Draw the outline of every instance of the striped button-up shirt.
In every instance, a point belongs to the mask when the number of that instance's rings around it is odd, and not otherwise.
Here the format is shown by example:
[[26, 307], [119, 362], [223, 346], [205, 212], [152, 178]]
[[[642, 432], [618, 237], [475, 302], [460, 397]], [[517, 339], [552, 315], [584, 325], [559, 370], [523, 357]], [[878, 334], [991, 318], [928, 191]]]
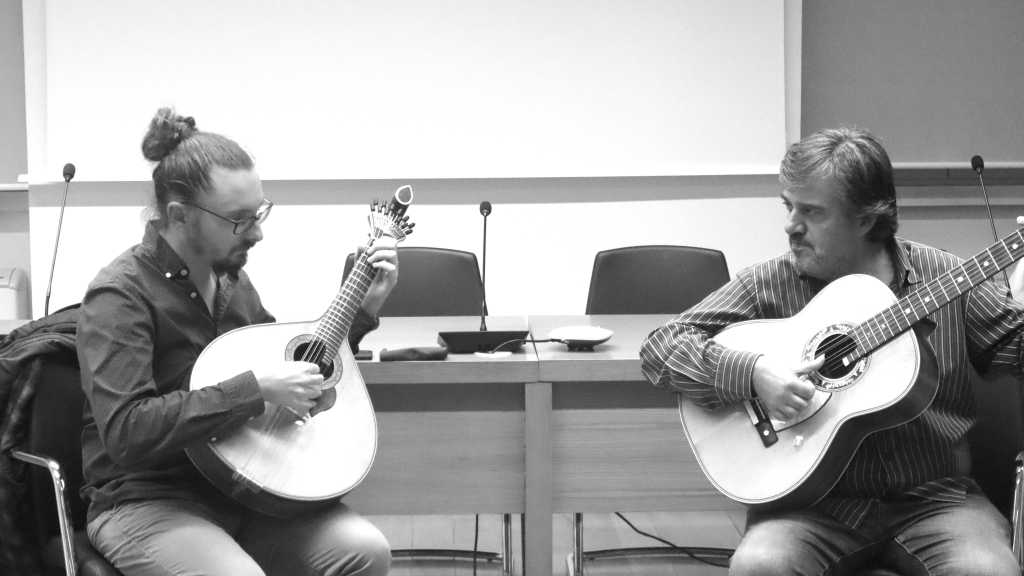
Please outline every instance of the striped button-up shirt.
[[[1024, 310], [993, 282], [988, 281], [929, 316], [937, 326], [927, 337], [938, 362], [937, 395], [922, 415], [905, 424], [868, 435], [835, 486], [815, 507], [856, 528], [874, 501], [881, 498], [918, 497], [962, 503], [969, 482], [970, 454], [965, 435], [976, 421], [977, 406], [971, 387], [968, 362], [983, 375], [994, 375], [1011, 370], [1020, 377]], [[760, 354], [725, 348], [712, 339], [719, 331], [738, 322], [756, 319], [777, 319], [795, 316], [826, 284], [797, 274], [791, 252], [741, 271], [732, 281], [649, 336], [640, 353], [644, 375], [659, 388], [680, 393], [707, 410], [753, 398], [752, 369]], [[943, 251], [897, 238], [890, 249], [896, 272], [890, 287], [898, 297], [906, 296], [937, 276], [960, 265], [964, 261]]]

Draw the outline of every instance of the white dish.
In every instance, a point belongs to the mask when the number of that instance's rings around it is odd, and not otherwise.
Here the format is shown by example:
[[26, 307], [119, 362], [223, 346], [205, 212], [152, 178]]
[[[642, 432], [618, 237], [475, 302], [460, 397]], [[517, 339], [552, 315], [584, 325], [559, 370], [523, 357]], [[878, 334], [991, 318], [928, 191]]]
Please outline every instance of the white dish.
[[572, 349], [583, 347], [589, 347], [606, 342], [614, 333], [610, 330], [595, 326], [569, 326], [555, 329], [550, 332], [548, 337], [565, 343]]

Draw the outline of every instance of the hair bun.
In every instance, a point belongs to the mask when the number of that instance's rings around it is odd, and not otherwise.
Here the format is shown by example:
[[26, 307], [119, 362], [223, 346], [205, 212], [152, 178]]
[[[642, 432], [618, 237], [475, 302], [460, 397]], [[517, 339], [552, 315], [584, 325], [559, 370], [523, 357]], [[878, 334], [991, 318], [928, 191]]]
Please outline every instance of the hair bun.
[[193, 133], [199, 131], [195, 126], [195, 121], [193, 117], [183, 117], [176, 114], [173, 108], [160, 108], [149, 124], [149, 128], [143, 139], [141, 147], [144, 156], [147, 160], [158, 162], [168, 155], [184, 140], [190, 137]]

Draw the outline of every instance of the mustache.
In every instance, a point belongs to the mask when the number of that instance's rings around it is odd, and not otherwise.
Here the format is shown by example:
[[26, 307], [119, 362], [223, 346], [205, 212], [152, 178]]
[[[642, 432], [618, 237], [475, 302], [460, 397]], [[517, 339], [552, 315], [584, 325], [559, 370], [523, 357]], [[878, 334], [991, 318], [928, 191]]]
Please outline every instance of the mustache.
[[813, 245], [804, 241], [802, 236], [789, 236], [789, 242], [790, 246], [802, 246], [810, 248], [813, 248]]

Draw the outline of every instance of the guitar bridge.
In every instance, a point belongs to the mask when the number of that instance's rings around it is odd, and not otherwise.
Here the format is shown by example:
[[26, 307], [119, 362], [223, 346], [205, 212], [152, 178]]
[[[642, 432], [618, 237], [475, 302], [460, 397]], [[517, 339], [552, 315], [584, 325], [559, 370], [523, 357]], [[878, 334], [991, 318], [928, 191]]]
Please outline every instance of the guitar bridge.
[[778, 441], [778, 436], [770, 419], [757, 398], [755, 398], [750, 401], [745, 403], [748, 413], [761, 441], [766, 448], [771, 446]]

